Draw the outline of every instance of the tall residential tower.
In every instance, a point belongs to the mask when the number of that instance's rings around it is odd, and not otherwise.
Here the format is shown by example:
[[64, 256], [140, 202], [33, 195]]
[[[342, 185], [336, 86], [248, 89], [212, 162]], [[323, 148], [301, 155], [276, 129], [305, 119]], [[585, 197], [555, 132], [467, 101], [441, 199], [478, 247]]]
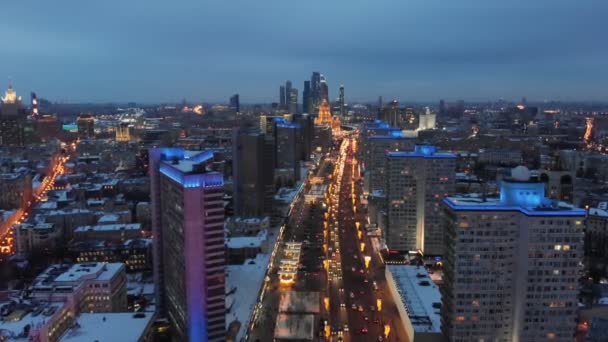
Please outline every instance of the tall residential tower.
[[152, 224], [154, 240], [154, 270], [157, 299], [156, 305], [160, 315], [168, 318], [174, 329], [174, 341], [224, 341], [226, 333], [225, 320], [225, 279], [224, 270], [225, 264], [223, 186], [223, 177], [221, 173], [212, 171], [211, 166], [214, 160], [214, 153], [210, 151], [186, 151], [182, 148], [152, 148], [149, 152], [152, 208]]

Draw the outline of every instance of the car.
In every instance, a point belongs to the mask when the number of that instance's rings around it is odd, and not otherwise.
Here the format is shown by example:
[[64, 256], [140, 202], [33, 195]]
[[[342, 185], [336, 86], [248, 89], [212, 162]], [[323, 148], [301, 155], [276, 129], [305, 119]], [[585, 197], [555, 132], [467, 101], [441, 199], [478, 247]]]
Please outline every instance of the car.
[[346, 307], [345, 303], [341, 303], [340, 306], [342, 308], [346, 308]]
[[364, 283], [369, 283], [369, 281], [366, 277], [364, 280]]
[[381, 335], [377, 337], [379, 338], [376, 340], [380, 342], [384, 341], [383, 335], [382, 337]]
[[358, 311], [361, 312], [363, 312], [363, 306], [361, 305], [358, 306]]
[[368, 328], [366, 327], [364, 327], [360, 329], [360, 333], [363, 334], [367, 334], [368, 332]]
[[372, 305], [371, 307], [370, 305], [370, 309], [371, 311], [375, 311], [376, 309], [376, 307]]
[[344, 332], [348, 332], [349, 330], [348, 324], [344, 324], [344, 329], [343, 327], [344, 331]]
[[373, 323], [378, 324], [380, 324], [380, 322], [378, 318], [375, 318], [373, 321]]
[[349, 295], [352, 300], [354, 297], [355, 297], [353, 292], [349, 292], [351, 293]]
[[367, 321], [369, 321], [369, 317], [368, 316], [364, 316], [364, 320]]
[[352, 272], [356, 272], [356, 271], [355, 267], [353, 267], [351, 268]]
[[357, 310], [357, 305], [356, 304], [352, 304], [352, 306], [351, 306], [353, 310]]

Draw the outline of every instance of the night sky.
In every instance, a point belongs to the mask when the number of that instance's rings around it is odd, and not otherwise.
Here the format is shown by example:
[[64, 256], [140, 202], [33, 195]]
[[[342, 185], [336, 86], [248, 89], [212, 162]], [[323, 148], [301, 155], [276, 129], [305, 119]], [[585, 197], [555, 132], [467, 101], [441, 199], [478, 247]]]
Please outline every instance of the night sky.
[[183, 98], [194, 101], [228, 101], [228, 96], [238, 92], [243, 103], [278, 101], [278, 86], [289, 78], [300, 91], [313, 70], [325, 73], [334, 98], [341, 83], [345, 85], [347, 101], [375, 101], [378, 95], [403, 101], [436, 101], [440, 99], [491, 100], [501, 98], [517, 100], [524, 96], [531, 100], [608, 100], [608, 29], [606, 25], [607, 0], [350, 0], [305, 0], [299, 1], [277, 0], [186, 0], [164, 1], [153, 0], [57, 1], [39, 0], [21, 1], [11, 0], [0, 4], [0, 88], [5, 88], [10, 76], [18, 93], [26, 95], [33, 91], [50, 100], [72, 102], [130, 101], [145, 102], [179, 101]]

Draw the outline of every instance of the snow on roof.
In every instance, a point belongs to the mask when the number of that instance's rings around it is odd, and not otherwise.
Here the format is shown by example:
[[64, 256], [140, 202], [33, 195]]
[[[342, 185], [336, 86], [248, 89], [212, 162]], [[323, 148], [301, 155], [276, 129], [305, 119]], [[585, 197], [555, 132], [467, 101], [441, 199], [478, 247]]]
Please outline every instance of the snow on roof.
[[277, 317], [274, 335], [275, 339], [305, 340], [314, 340], [314, 315], [310, 314], [298, 315], [281, 313]]
[[[6, 319], [0, 320], [0, 341], [4, 336], [9, 337], [8, 341], [31, 341], [27, 336], [20, 336], [23, 332], [25, 327], [28, 325], [34, 329], [41, 327], [48, 323], [51, 320], [52, 316], [58, 314], [63, 303], [52, 303], [43, 307], [43, 311], [27, 313], [24, 312], [19, 309], [14, 310]], [[19, 312], [26, 314], [19, 318], [20, 314]], [[1, 305], [6, 303], [0, 303]]]
[[229, 237], [226, 242], [228, 247], [233, 249], [250, 247], [260, 247], [263, 242], [267, 240], [268, 234], [267, 230], [262, 230], [255, 236], [249, 236]]
[[112, 222], [116, 222], [120, 219], [118, 215], [117, 214], [113, 214], [109, 213], [111, 214], [105, 214], [99, 218], [98, 222], [99, 224], [104, 223]]
[[597, 208], [590, 208], [589, 211], [589, 215], [596, 216], [608, 217], [608, 211], [603, 209]]
[[141, 312], [143, 313], [82, 313], [76, 320], [78, 325], [73, 327], [64, 334], [59, 341], [64, 342], [97, 341], [102, 342], [127, 341], [139, 341], [148, 331], [152, 324], [154, 315], [150, 313]]
[[[226, 265], [226, 289], [227, 293], [235, 289], [237, 290], [226, 296], [226, 303], [232, 302], [232, 306], [227, 311], [225, 317], [227, 326], [235, 320], [240, 322], [241, 324], [236, 341], [240, 341], [248, 327], [254, 307], [258, 299], [258, 293], [262, 285], [269, 260], [270, 254], [258, 254], [255, 259], [249, 259], [242, 265]], [[254, 262], [252, 265], [250, 261]]]
[[141, 223], [133, 223], [131, 224], [108, 224], [80, 226], [73, 231], [75, 232], [98, 231], [109, 231], [132, 230], [141, 230]]
[[433, 282], [429, 276], [427, 271], [424, 267], [405, 265], [387, 265], [387, 270], [391, 272], [393, 279], [401, 297], [401, 300], [406, 308], [409, 317], [413, 327], [416, 332], [440, 332], [441, 322], [440, 309], [432, 307], [434, 303], [441, 303], [441, 296], [438, 288]]
[[[107, 263], [96, 262], [92, 263], [86, 263], [74, 264], [65, 270], [65, 266], [61, 265], [55, 265], [51, 266], [36, 279], [41, 279], [50, 280], [54, 282], [68, 282], [68, 283], [84, 281], [86, 279], [99, 280], [101, 281], [108, 280], [114, 277], [117, 272], [124, 268], [124, 264], [120, 263]], [[60, 275], [57, 271], [64, 270]], [[55, 275], [54, 279], [48, 279], [53, 277]]]
[[294, 313], [320, 313], [320, 296], [319, 292], [291, 291], [280, 293], [279, 312]]

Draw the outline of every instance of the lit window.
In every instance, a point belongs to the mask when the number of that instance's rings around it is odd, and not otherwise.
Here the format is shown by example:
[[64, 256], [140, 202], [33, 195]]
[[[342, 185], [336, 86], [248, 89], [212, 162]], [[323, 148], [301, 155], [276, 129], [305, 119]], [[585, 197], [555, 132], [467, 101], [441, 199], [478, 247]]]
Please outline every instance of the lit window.
[[465, 317], [463, 316], [457, 316], [456, 319], [458, 321], [464, 321], [465, 319]]
[[554, 248], [554, 250], [558, 250], [556, 251], [562, 250], [562, 246], [560, 245], [555, 245]]
[[562, 249], [564, 251], [568, 251], [570, 250], [570, 246], [568, 245], [564, 245]]

